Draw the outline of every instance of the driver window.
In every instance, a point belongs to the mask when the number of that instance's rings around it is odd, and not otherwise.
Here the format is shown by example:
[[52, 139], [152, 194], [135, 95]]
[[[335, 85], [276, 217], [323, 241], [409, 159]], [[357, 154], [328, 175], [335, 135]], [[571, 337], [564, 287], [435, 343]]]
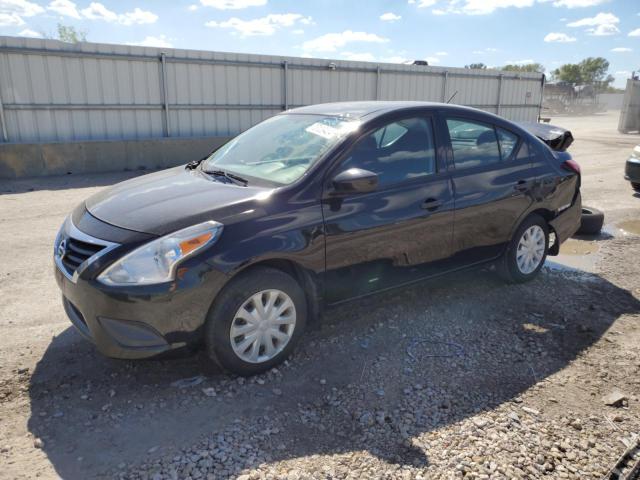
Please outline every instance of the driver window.
[[360, 139], [343, 164], [343, 169], [359, 168], [371, 171], [378, 175], [379, 185], [384, 186], [435, 173], [435, 152], [432, 126], [430, 120], [418, 117], [397, 120]]

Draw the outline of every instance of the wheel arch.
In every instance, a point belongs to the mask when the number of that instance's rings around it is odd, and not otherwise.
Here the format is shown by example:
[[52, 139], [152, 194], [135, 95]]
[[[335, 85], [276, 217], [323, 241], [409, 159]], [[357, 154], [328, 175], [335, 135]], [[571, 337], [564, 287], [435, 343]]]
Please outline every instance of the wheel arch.
[[[550, 221], [557, 216], [552, 210], [543, 207], [539, 207], [527, 212], [522, 215], [513, 227], [510, 235], [510, 239], [512, 237], [523, 222], [528, 218], [533, 215], [537, 215], [543, 218], [546, 222], [550, 233], [554, 233], [555, 236], [555, 231], [551, 225]], [[553, 246], [548, 249], [548, 254], [553, 256], [558, 254], [559, 250], [559, 243], [556, 241]]]
[[[285, 258], [267, 258], [243, 265], [231, 272], [227, 283], [238, 276], [248, 274], [253, 270], [261, 267], [265, 267], [275, 269], [287, 274], [297, 281], [304, 292], [307, 304], [307, 327], [311, 329], [319, 327], [322, 312], [323, 298], [323, 286], [320, 276], [316, 273], [293, 260]], [[212, 307], [215, 302], [220, 293], [217, 294], [212, 303]]]

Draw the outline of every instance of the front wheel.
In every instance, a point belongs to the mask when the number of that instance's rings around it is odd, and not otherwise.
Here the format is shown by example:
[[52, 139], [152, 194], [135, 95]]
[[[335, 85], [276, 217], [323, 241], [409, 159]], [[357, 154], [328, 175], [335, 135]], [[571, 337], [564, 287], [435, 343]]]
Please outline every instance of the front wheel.
[[631, 185], [634, 191], [640, 193], [640, 183], [631, 182]]
[[296, 281], [286, 273], [272, 268], [258, 267], [240, 275], [229, 283], [214, 302], [214, 306], [208, 316], [205, 331], [205, 341], [209, 356], [226, 370], [240, 375], [247, 376], [261, 373], [280, 363], [288, 357], [305, 329], [307, 311], [305, 294]]
[[505, 280], [510, 283], [523, 283], [532, 280], [540, 271], [545, 261], [549, 245], [548, 223], [539, 215], [533, 214], [528, 217], [518, 228], [512, 238], [498, 265], [498, 271]]

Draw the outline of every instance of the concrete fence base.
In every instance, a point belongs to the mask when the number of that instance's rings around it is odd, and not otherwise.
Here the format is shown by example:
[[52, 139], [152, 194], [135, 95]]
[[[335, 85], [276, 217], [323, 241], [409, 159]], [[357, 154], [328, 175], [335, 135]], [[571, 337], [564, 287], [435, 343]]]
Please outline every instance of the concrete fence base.
[[168, 168], [201, 158], [209, 152], [228, 141], [229, 137], [162, 138], [142, 140], [123, 140], [17, 144], [0, 144], [0, 178], [7, 179], [66, 174], [109, 172], [126, 170]]

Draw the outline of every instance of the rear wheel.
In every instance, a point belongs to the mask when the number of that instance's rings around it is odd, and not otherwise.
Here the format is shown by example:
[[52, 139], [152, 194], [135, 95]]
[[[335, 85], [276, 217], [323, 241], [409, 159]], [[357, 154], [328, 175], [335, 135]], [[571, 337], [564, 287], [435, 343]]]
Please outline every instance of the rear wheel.
[[543, 265], [547, 255], [549, 244], [548, 224], [540, 215], [533, 214], [526, 218], [518, 228], [512, 238], [498, 265], [498, 271], [505, 280], [510, 283], [521, 283], [529, 281], [536, 277]]
[[261, 373], [280, 363], [289, 356], [304, 330], [306, 322], [306, 301], [304, 293], [296, 281], [284, 272], [270, 268], [260, 267], [251, 270], [232, 280], [219, 295], [208, 317], [205, 332], [205, 340], [209, 356], [223, 368], [234, 373], [245, 376]]

